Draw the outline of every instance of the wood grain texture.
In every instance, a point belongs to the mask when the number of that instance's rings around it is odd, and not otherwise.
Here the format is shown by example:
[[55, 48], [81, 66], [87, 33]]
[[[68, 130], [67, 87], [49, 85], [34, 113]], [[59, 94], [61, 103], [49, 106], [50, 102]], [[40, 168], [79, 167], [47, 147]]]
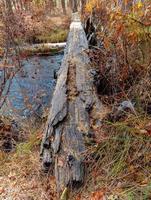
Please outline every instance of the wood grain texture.
[[85, 166], [84, 165], [84, 154], [86, 149], [85, 142], [85, 138], [90, 134], [91, 130], [91, 125], [90, 121], [91, 115], [91, 111], [95, 108], [101, 109], [101, 105], [97, 97], [92, 78], [89, 74], [90, 66], [88, 57], [85, 51], [88, 49], [88, 44], [85, 33], [77, 13], [73, 14], [73, 21], [70, 26], [70, 30], [64, 57], [59, 73], [56, 87], [53, 96], [49, 115], [41, 147], [41, 155], [43, 159], [43, 165], [52, 169], [53, 169], [56, 179], [57, 184], [58, 192], [63, 191], [65, 187], [75, 187], [79, 186], [83, 183], [84, 177]]

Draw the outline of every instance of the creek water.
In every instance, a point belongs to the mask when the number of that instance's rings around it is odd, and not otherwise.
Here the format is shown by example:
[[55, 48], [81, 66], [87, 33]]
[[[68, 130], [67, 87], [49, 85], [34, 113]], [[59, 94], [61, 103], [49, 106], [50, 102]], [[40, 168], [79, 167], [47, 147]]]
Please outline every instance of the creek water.
[[57, 54], [59, 55], [49, 56], [36, 56], [30, 57], [25, 60], [22, 61], [22, 71], [18, 72], [13, 79], [9, 92], [6, 102], [2, 108], [1, 110], [1, 114], [6, 115], [8, 115], [16, 119], [26, 119], [35, 116], [41, 117], [46, 110], [50, 107], [50, 104], [52, 96], [56, 82], [54, 75], [55, 72], [59, 70], [63, 56], [63, 54]]

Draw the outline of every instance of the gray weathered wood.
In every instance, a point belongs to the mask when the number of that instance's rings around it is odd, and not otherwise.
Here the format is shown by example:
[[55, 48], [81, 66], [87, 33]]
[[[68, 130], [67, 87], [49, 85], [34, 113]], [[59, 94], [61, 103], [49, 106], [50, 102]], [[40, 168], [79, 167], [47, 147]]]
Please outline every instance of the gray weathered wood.
[[101, 105], [97, 97], [92, 78], [89, 74], [90, 66], [88, 57], [85, 51], [88, 49], [88, 44], [85, 33], [77, 13], [73, 14], [73, 21], [70, 26], [70, 30], [68, 38], [67, 45], [63, 61], [60, 69], [56, 87], [53, 95], [50, 112], [46, 126], [42, 143], [41, 148], [41, 155], [43, 158], [43, 165], [47, 167], [50, 166], [54, 171], [56, 179], [58, 191], [62, 191], [66, 187], [75, 186], [79, 185], [83, 182], [84, 178], [84, 153], [86, 149], [85, 144], [85, 138], [88, 137], [91, 132], [92, 126], [92, 121], [94, 124], [95, 113], [92, 120], [91, 112], [96, 113], [100, 111]]

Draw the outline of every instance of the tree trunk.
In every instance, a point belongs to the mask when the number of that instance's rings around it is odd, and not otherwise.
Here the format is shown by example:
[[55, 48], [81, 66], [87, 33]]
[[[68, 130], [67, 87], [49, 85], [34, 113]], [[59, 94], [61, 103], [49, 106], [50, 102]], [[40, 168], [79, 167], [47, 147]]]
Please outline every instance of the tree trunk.
[[78, 11], [78, 9], [77, 0], [71, 0], [72, 8], [72, 12], [74, 13]]
[[16, 1], [14, 0], [12, 0], [13, 8], [15, 11], [17, 8]]
[[84, 14], [84, 12], [86, 4], [86, 0], [81, 0], [81, 13]]
[[63, 14], [66, 15], [66, 9], [65, 0], [61, 0], [62, 7], [63, 11]]
[[[88, 44], [85, 33], [77, 13], [73, 14], [73, 21], [70, 26], [70, 30], [67, 43], [67, 46], [62, 64], [60, 69], [56, 87], [53, 95], [50, 112], [46, 126], [41, 147], [41, 155], [43, 159], [43, 168], [55, 172], [56, 179], [58, 191], [63, 191], [65, 187], [72, 187], [80, 186], [84, 179], [84, 171], [85, 173], [84, 160], [85, 156], [84, 155], [86, 149], [85, 144], [91, 134], [94, 121], [96, 126], [100, 123], [98, 115], [100, 112], [101, 105], [97, 97], [93, 83], [93, 79], [90, 75], [90, 69], [89, 59], [85, 51], [88, 49]], [[92, 120], [92, 114], [94, 120]]]

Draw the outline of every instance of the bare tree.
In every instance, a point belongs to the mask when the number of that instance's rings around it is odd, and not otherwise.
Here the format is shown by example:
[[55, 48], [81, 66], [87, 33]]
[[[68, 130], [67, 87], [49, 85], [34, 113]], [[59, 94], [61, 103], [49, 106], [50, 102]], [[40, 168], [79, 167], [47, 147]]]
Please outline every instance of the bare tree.
[[86, 0], [81, 0], [81, 12], [83, 15], [84, 11], [86, 4]]
[[62, 7], [63, 11], [63, 14], [66, 14], [66, 9], [65, 0], [61, 0]]
[[78, 11], [78, 4], [77, 0], [71, 0], [72, 10], [73, 13]]

